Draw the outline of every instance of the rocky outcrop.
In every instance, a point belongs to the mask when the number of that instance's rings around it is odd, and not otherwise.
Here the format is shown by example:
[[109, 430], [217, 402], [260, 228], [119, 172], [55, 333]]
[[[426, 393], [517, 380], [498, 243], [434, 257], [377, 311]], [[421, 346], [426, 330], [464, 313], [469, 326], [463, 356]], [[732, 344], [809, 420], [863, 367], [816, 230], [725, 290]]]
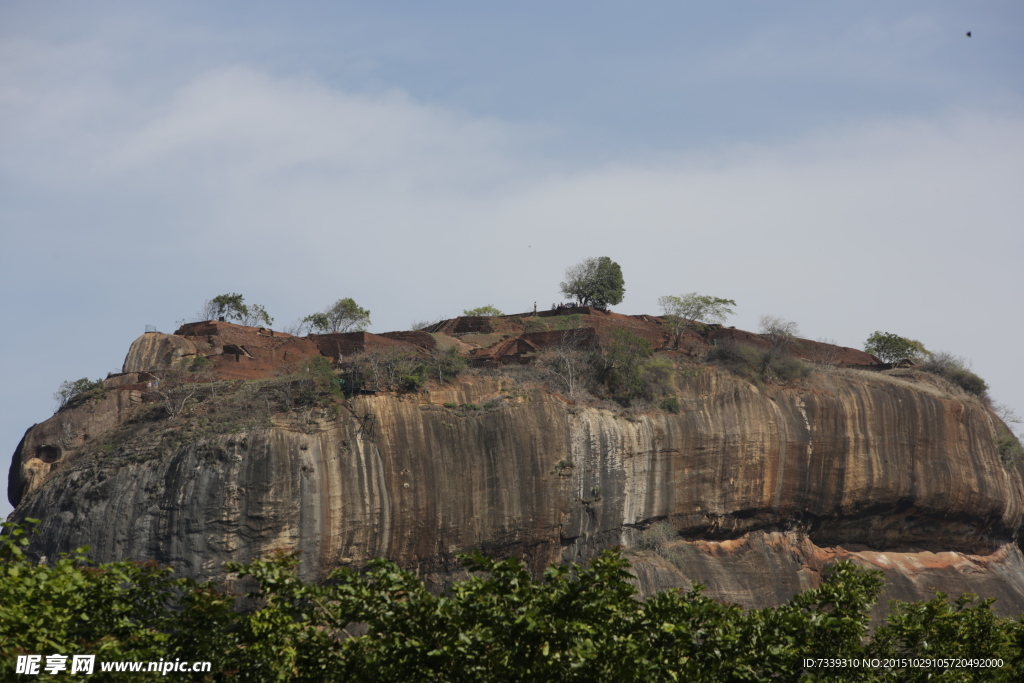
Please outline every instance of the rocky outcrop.
[[[219, 576], [225, 560], [246, 560], [279, 548], [301, 550], [305, 577], [319, 578], [338, 565], [359, 566], [372, 557], [389, 556], [439, 585], [460, 574], [456, 553], [476, 548], [500, 555], [520, 555], [537, 571], [549, 562], [585, 560], [602, 548], [621, 544], [629, 550], [643, 592], [702, 581], [713, 595], [754, 606], [778, 602], [817, 582], [827, 564], [845, 558], [886, 571], [889, 597], [921, 599], [934, 587], [996, 596], [1004, 613], [1024, 611], [1024, 561], [1015, 540], [1024, 516], [1024, 472], [1003, 465], [992, 441], [998, 419], [981, 402], [926, 383], [853, 370], [837, 370], [792, 387], [756, 386], [707, 364], [676, 378], [680, 413], [635, 413], [573, 402], [542, 388], [516, 383], [499, 370], [420, 393], [366, 395], [353, 398], [341, 413], [274, 414], [270, 422], [232, 434], [159, 435], [162, 422], [128, 427], [132, 404], [129, 392], [61, 414], [29, 430], [13, 461], [10, 494], [17, 518], [43, 519], [33, 552], [49, 557], [88, 543], [96, 559], [154, 559], [196, 578]], [[56, 459], [46, 461], [47, 445], [60, 447]]]
[[184, 337], [156, 332], [150, 332], [137, 339], [132, 345], [127, 355], [122, 369], [122, 373], [135, 373], [159, 369], [171, 368], [184, 357], [197, 355], [198, 351], [195, 344]]

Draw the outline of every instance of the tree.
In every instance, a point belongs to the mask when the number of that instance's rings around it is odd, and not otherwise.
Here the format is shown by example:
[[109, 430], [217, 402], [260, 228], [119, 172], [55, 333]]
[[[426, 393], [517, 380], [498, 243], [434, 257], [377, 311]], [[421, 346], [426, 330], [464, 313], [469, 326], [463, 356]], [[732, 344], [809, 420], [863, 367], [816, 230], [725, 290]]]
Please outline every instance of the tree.
[[562, 385], [569, 396], [576, 396], [586, 392], [594, 382], [598, 360], [595, 347], [595, 339], [590, 331], [577, 328], [563, 331], [559, 343], [546, 351], [539, 358], [543, 367]]
[[624, 405], [628, 405], [634, 399], [644, 395], [644, 378], [643, 373], [647, 359], [651, 356], [652, 350], [650, 342], [631, 330], [620, 328], [615, 330], [601, 339], [604, 369], [604, 379], [614, 399]]
[[921, 342], [887, 332], [876, 331], [867, 338], [863, 349], [868, 353], [876, 356], [884, 362], [895, 365], [901, 362], [906, 361], [918, 364], [932, 357], [932, 353], [927, 350]]
[[467, 362], [458, 352], [454, 346], [443, 350], [438, 348], [424, 359], [424, 364], [428, 370], [431, 378], [436, 378], [439, 384], [445, 384], [455, 379], [466, 366]]
[[310, 328], [325, 333], [342, 333], [360, 331], [364, 331], [371, 323], [369, 310], [361, 308], [352, 298], [344, 298], [337, 301], [325, 311], [307, 316], [301, 321]]
[[732, 300], [698, 294], [692, 292], [681, 297], [673, 296], [664, 296], [659, 299], [659, 304], [664, 313], [665, 322], [669, 325], [675, 338], [675, 345], [677, 349], [683, 335], [687, 330], [696, 328], [702, 323], [724, 323], [728, 316], [735, 312], [728, 306], [735, 306], [736, 302]]
[[580, 306], [593, 306], [603, 309], [610, 305], [617, 305], [623, 300], [625, 290], [621, 267], [607, 256], [587, 259], [567, 269], [565, 282], [560, 283], [561, 292], [569, 297], [576, 299]]
[[243, 318], [242, 325], [270, 327], [273, 323], [273, 318], [267, 312], [263, 306], [256, 304], [248, 306], [248, 314]]
[[205, 320], [218, 319], [223, 316], [226, 320], [234, 320], [243, 325], [262, 325], [268, 327], [273, 324], [273, 319], [262, 305], [255, 304], [250, 306], [245, 304], [243, 295], [236, 293], [217, 295], [212, 299], [207, 301], [199, 316]]
[[797, 323], [775, 316], [765, 315], [760, 318], [760, 334], [767, 338], [771, 346], [771, 350], [777, 354], [781, 353], [793, 344], [800, 332]]
[[484, 317], [500, 316], [504, 315], [502, 311], [491, 305], [486, 305], [484, 306], [473, 309], [464, 310], [462, 315], [469, 316], [486, 316]]
[[202, 354], [182, 357], [174, 366], [163, 373], [163, 377], [157, 382], [154, 391], [159, 396], [161, 404], [169, 416], [173, 418], [191, 411], [204, 387], [209, 387], [213, 376], [214, 363]]
[[372, 351], [368, 351], [357, 359], [362, 376], [368, 377], [374, 391], [386, 391], [397, 390], [402, 385], [402, 378], [413, 373], [417, 364], [415, 355], [410, 351], [404, 348], [384, 347]]
[[92, 400], [102, 398], [107, 394], [108, 390], [102, 380], [91, 381], [86, 377], [73, 381], [64, 381], [53, 395], [58, 404], [57, 411], [76, 406]]
[[[516, 557], [498, 561], [478, 553], [458, 556], [468, 575], [439, 596], [412, 572], [384, 559], [371, 560], [365, 569], [336, 568], [323, 583], [301, 580], [297, 553], [280, 552], [248, 563], [227, 563], [224, 568], [253, 589], [240, 610], [236, 598], [211, 584], [173, 578], [171, 570], [153, 563], [119, 562], [93, 565], [82, 548], [46, 564], [29, 557], [27, 528], [2, 522], [0, 550], [0, 680], [18, 680], [17, 655], [59, 653], [96, 656], [93, 681], [159, 681], [180, 662], [210, 662], [208, 669], [180, 678], [192, 681], [499, 681], [620, 682], [813, 681], [1024, 681], [1024, 620], [999, 617], [989, 601], [966, 595], [952, 601], [940, 592], [929, 602], [893, 602], [887, 620], [870, 631], [871, 610], [882, 588], [882, 573], [839, 562], [824, 570], [820, 586], [802, 592], [780, 606], [749, 610], [708, 597], [700, 585], [638, 599], [628, 562], [617, 549], [603, 551], [586, 564], [552, 565], [538, 578]], [[116, 673], [100, 666], [113, 661], [143, 662], [142, 673]], [[835, 659], [891, 659], [887, 667], [841, 666]], [[935, 659], [1002, 660], [1000, 665], [940, 665]], [[934, 667], [912, 663], [914, 659], [933, 659]], [[362, 624], [362, 634], [349, 630], [352, 624]], [[162, 672], [145, 665], [160, 660]], [[833, 660], [822, 668], [819, 657]]]
[[217, 319], [221, 317], [228, 319], [241, 319], [248, 315], [248, 309], [245, 305], [243, 295], [236, 293], [218, 295], [205, 303], [204, 311], [209, 319]]
[[326, 333], [330, 331], [330, 321], [326, 313], [321, 313], [312, 314], [302, 319], [301, 325], [311, 331], [322, 333]]

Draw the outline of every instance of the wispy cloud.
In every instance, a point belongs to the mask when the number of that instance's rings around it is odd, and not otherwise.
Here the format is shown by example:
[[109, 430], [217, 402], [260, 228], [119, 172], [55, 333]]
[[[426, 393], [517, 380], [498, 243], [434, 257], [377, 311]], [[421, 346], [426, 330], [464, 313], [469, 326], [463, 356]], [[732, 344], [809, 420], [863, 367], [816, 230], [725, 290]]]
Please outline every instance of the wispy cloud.
[[[83, 336], [75, 356], [121, 351], [146, 321], [167, 327], [221, 291], [242, 291], [286, 322], [348, 295], [371, 309], [378, 331], [491, 302], [509, 312], [552, 303], [564, 268], [586, 256], [609, 255], [624, 265], [628, 312], [654, 312], [658, 295], [697, 290], [739, 301], [738, 325], [752, 327], [760, 314], [773, 313], [796, 319], [810, 336], [826, 336], [854, 346], [875, 329], [893, 330], [972, 357], [1006, 403], [1024, 407], [1024, 366], [995, 352], [989, 339], [1015, 339], [1024, 334], [1018, 294], [1022, 289], [1024, 117], [1014, 111], [961, 110], [930, 117], [886, 118], [807, 132], [787, 140], [686, 154], [672, 151], [592, 165], [550, 157], [537, 130], [425, 103], [397, 90], [374, 94], [349, 92], [311, 76], [283, 77], [246, 65], [207, 68], [163, 90], [118, 80], [116, 58], [92, 44], [61, 47], [7, 40], [0, 52], [0, 221], [4, 222], [3, 288], [20, 293], [9, 312], [49, 335], [61, 329], [52, 319], [110, 333]], [[6, 341], [4, 374], [44, 398], [61, 379], [96, 373], [67, 355], [41, 375], [21, 359], [42, 359], [54, 350], [43, 342], [12, 348]], [[25, 426], [46, 414], [15, 415]]]

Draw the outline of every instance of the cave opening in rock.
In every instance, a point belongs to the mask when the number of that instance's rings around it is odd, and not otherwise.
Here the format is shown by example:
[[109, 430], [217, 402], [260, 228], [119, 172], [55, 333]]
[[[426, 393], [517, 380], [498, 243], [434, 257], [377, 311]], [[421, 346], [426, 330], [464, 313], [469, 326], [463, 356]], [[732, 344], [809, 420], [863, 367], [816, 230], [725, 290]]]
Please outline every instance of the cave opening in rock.
[[36, 457], [46, 463], [51, 463], [55, 462], [60, 458], [61, 452], [58, 447], [51, 445], [42, 445], [37, 447]]

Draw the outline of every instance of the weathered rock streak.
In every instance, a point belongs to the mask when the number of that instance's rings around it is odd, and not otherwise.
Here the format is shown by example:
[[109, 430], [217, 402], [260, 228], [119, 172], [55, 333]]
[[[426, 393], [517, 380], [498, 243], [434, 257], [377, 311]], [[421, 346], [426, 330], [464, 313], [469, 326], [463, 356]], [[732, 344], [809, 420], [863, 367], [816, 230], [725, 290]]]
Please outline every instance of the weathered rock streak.
[[[84, 444], [124, 418], [131, 392], [114, 392], [103, 401], [66, 411], [29, 430], [14, 457], [10, 489], [16, 517], [43, 519], [35, 552], [50, 556], [88, 543], [97, 560], [155, 559], [195, 577], [219, 576], [224, 561], [249, 559], [276, 549], [300, 549], [306, 577], [319, 578], [338, 565], [360, 565], [373, 556], [388, 556], [440, 583], [459, 572], [454, 554], [471, 549], [526, 558], [537, 570], [548, 562], [586, 559], [601, 548], [619, 544], [631, 549], [640, 585], [645, 592], [701, 579], [719, 596], [752, 605], [776, 602], [817, 581], [824, 566], [841, 557], [888, 571], [891, 597], [919, 599], [932, 587], [997, 596], [1004, 611], [1024, 611], [1024, 564], [1016, 539], [1024, 514], [1022, 472], [1003, 466], [992, 441], [997, 418], [979, 402], [892, 378], [846, 370], [815, 389], [761, 389], [711, 366], [678, 380], [681, 413], [626, 414], [580, 405], [538, 389], [486, 411], [452, 411], [443, 404], [479, 403], [508, 394], [500, 378], [477, 377], [425, 393], [356, 397], [349, 412], [309, 425], [279, 414], [273, 426], [232, 435], [212, 436], [155, 452], [80, 456]], [[672, 533], [661, 552], [639, 549], [652, 524], [667, 524]]]

